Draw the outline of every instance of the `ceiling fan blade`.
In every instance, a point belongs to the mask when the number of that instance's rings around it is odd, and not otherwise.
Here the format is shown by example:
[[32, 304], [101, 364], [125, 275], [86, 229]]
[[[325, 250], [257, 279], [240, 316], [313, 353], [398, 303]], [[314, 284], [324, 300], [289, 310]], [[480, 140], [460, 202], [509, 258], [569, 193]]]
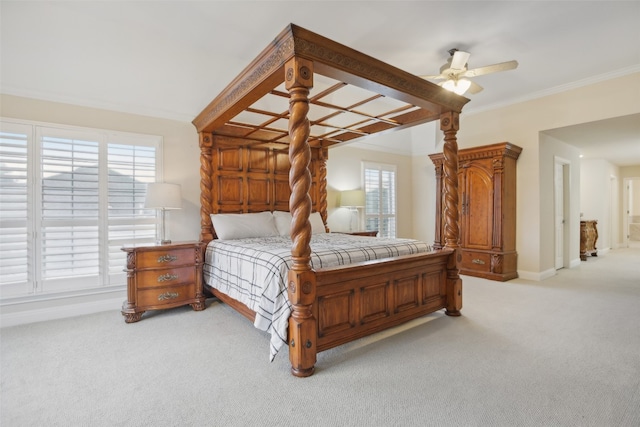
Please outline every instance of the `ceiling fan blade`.
[[468, 90], [468, 92], [472, 94], [476, 94], [482, 91], [483, 89], [483, 87], [472, 81], [471, 80], [471, 84]]
[[466, 68], [466, 65], [470, 56], [470, 53], [462, 51], [456, 50], [452, 56], [450, 68], [452, 69], [459, 70]]
[[424, 79], [443, 79], [447, 77], [440, 75], [420, 75], [422, 76], [417, 76]]
[[474, 77], [482, 75], [514, 69], [518, 67], [518, 62], [514, 60], [505, 62], [491, 65], [468, 70], [464, 73], [464, 77]]

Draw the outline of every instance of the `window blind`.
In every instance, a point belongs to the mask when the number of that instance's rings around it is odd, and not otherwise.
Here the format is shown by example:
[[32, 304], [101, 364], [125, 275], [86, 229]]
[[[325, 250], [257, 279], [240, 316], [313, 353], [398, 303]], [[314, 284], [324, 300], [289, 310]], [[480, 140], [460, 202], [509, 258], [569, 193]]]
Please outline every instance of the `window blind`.
[[43, 282], [56, 278], [69, 278], [83, 276], [93, 276], [85, 281], [87, 287], [98, 286], [100, 269], [99, 236], [99, 217], [100, 205], [99, 182], [100, 171], [99, 158], [100, 141], [54, 136], [59, 133], [49, 129], [42, 129], [39, 139], [41, 145], [40, 174], [41, 222], [40, 228], [42, 277]]
[[0, 128], [0, 296], [14, 295], [27, 292], [26, 284], [28, 279], [28, 222], [27, 218], [28, 196], [28, 147], [30, 143], [30, 130], [29, 126], [7, 125]]
[[396, 237], [396, 166], [369, 162], [365, 162], [364, 167], [365, 211], [365, 225], [367, 230], [379, 230], [379, 237]]
[[122, 266], [126, 264], [126, 254], [120, 250], [123, 244], [132, 243], [153, 242], [156, 234], [156, 211], [151, 209], [144, 209], [144, 203], [147, 184], [155, 181], [156, 173], [156, 147], [145, 145], [132, 145], [124, 143], [110, 143], [108, 147], [108, 251], [109, 263], [108, 267], [110, 275], [119, 275], [122, 271]]

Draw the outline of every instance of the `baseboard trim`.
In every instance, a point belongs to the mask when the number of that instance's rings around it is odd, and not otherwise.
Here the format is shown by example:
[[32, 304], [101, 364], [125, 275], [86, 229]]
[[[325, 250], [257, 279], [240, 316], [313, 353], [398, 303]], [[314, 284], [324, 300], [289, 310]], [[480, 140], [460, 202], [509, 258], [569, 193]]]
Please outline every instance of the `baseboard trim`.
[[518, 270], [518, 277], [522, 279], [536, 281], [541, 281], [551, 277], [555, 275], [556, 273], [555, 269], [550, 269], [540, 272], [533, 272]]
[[100, 312], [120, 309], [124, 299], [121, 295], [120, 297], [82, 303], [71, 304], [67, 304], [44, 308], [27, 310], [13, 313], [0, 313], [0, 325], [2, 328], [26, 324], [72, 317]]

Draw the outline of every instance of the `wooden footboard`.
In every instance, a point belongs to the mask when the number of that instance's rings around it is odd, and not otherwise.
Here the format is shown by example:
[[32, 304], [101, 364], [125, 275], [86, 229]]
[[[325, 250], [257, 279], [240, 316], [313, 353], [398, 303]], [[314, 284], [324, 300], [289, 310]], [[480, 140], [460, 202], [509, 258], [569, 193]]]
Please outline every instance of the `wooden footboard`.
[[447, 250], [360, 263], [353, 265], [316, 270], [317, 290], [316, 302], [313, 306], [313, 314], [317, 321], [317, 351], [322, 351], [386, 329], [446, 307], [447, 299], [447, 262], [452, 252]]
[[[357, 339], [389, 328], [447, 307], [447, 265], [454, 251], [449, 250], [441, 250], [434, 252], [417, 254], [317, 270], [315, 273], [317, 282], [317, 297], [312, 310], [317, 326], [316, 350], [320, 352]], [[206, 290], [253, 322], [255, 318], [255, 312], [242, 303], [215, 289], [205, 285]]]

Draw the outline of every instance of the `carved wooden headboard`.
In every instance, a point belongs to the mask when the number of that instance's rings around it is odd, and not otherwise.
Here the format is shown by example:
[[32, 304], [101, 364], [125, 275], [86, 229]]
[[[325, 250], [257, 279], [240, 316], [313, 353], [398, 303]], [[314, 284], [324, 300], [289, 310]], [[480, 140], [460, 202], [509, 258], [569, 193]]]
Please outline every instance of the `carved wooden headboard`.
[[[290, 164], [287, 144], [256, 144], [252, 141], [209, 134], [201, 134], [200, 142], [201, 154], [201, 226], [200, 241], [208, 242], [217, 237], [211, 222], [210, 213], [244, 213], [280, 210], [289, 211], [290, 186], [289, 181]], [[327, 210], [326, 162], [328, 155], [328, 148], [312, 148], [309, 168], [312, 182], [310, 192], [313, 213], [319, 211], [326, 225]]]

